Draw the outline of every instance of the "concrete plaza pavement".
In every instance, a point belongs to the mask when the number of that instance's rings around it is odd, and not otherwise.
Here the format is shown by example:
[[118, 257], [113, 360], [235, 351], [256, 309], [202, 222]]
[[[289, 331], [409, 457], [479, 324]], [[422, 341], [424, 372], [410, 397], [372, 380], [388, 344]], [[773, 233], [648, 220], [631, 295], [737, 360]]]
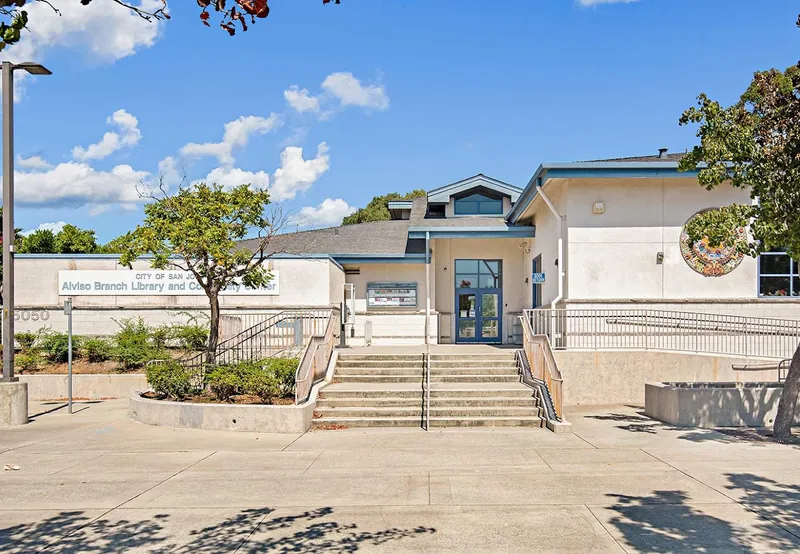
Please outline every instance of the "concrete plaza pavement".
[[674, 429], [646, 418], [637, 407], [580, 407], [568, 411], [575, 433], [554, 434], [538, 429], [449, 429], [426, 432], [416, 429], [367, 429], [311, 432], [301, 435], [251, 434], [151, 427], [128, 420], [126, 400], [77, 403], [75, 415], [68, 415], [62, 404], [32, 404], [33, 423], [23, 427], [0, 430], [0, 465], [13, 464], [20, 470], [0, 472], [0, 552], [194, 552], [575, 552], [800, 552], [800, 449], [707, 430]]

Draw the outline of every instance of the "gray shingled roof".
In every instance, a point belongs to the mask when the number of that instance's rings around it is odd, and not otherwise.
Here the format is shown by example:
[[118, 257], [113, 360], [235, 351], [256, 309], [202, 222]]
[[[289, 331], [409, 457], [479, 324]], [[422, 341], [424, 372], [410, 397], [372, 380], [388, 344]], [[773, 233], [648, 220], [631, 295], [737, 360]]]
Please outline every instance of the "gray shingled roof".
[[660, 157], [658, 154], [646, 156], [640, 156], [603, 159], [593, 160], [585, 160], [577, 162], [578, 163], [607, 162], [677, 162], [687, 155], [687, 153], [667, 153], [665, 157]]
[[[270, 251], [275, 252], [296, 255], [319, 254], [395, 254], [401, 257], [406, 251], [409, 223], [406, 219], [365, 223], [283, 234], [273, 237], [270, 243]], [[258, 239], [251, 239], [239, 243], [254, 250], [258, 244]]]
[[505, 227], [506, 225], [504, 217], [470, 217], [466, 218], [462, 217], [458, 218], [425, 218], [427, 210], [427, 201], [425, 198], [415, 199], [410, 216], [410, 227]]

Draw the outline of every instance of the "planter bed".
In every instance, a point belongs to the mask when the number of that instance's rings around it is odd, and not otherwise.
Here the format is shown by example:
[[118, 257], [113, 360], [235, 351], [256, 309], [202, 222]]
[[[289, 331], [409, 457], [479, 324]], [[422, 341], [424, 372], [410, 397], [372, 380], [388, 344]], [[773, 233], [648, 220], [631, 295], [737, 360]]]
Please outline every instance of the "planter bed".
[[198, 429], [272, 433], [305, 433], [310, 427], [316, 402], [311, 401], [301, 405], [282, 405], [178, 402], [148, 398], [138, 391], [130, 395], [129, 417], [137, 421], [152, 425]]

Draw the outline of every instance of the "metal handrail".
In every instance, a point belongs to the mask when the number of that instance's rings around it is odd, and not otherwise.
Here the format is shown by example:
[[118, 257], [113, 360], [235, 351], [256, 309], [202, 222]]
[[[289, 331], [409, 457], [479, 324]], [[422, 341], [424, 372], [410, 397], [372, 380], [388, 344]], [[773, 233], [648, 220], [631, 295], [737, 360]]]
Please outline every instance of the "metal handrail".
[[800, 341], [800, 321], [780, 319], [665, 310], [635, 309], [537, 309], [524, 311], [524, 319], [530, 323], [534, 333], [547, 335], [554, 349], [587, 349], [591, 350], [614, 349], [642, 349], [693, 352], [782, 359], [791, 355]]
[[313, 384], [324, 377], [335, 345], [335, 331], [338, 327], [338, 316], [335, 312], [331, 311], [324, 334], [312, 336], [307, 347], [304, 352], [295, 374], [295, 403], [300, 404], [306, 402], [310, 396]]
[[731, 369], [735, 371], [762, 371], [777, 370], [777, 382], [781, 382], [785, 379], [783, 376], [785, 368], [788, 372], [788, 368], [791, 362], [791, 359], [784, 359], [776, 362], [760, 364], [732, 364]]
[[792, 361], [791, 357], [790, 359], [785, 359], [779, 362], [777, 369], [778, 375], [777, 375], [779, 383], [785, 381], [787, 375]]
[[532, 378], [542, 382], [550, 394], [557, 421], [563, 421], [563, 378], [553, 354], [550, 342], [546, 335], [534, 334], [530, 321], [522, 315], [523, 341], [523, 349], [528, 362]]
[[425, 413], [425, 427], [426, 431], [430, 431], [430, 385], [431, 363], [431, 359], [430, 344], [426, 345], [425, 366], [425, 389], [424, 393]]

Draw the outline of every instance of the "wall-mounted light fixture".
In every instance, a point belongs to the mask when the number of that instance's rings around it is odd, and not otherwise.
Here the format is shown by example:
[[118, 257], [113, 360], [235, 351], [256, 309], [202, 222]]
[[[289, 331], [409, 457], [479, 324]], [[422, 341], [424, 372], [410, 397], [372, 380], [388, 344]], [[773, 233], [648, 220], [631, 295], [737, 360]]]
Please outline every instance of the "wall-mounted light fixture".
[[659, 265], [663, 264], [664, 260], [664, 253], [662, 252], [658, 252], [656, 258], [656, 263]]
[[593, 214], [603, 214], [605, 210], [605, 205], [603, 201], [596, 201], [593, 203], [592, 210]]

